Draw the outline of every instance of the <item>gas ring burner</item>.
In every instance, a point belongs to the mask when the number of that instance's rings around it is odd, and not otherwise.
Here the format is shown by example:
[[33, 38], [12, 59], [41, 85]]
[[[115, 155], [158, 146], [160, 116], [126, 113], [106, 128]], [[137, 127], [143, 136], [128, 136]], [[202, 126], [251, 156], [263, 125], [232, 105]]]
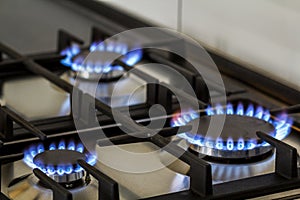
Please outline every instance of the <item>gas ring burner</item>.
[[68, 183], [76, 181], [81, 179], [84, 175], [84, 171], [80, 169], [81, 168], [76, 169], [77, 165], [77, 160], [80, 159], [85, 160], [86, 156], [82, 153], [76, 151], [63, 149], [59, 149], [57, 150], [45, 151], [36, 155], [33, 159], [33, 163], [41, 168], [47, 168], [47, 172], [48, 176], [52, 178], [54, 180], [59, 183]]
[[[206, 111], [206, 115], [200, 116], [199, 112], [192, 111], [175, 114], [171, 122], [171, 126], [180, 126], [189, 124], [199, 128], [188, 133], [184, 133], [177, 135], [181, 138], [185, 139], [190, 146], [190, 150], [207, 160], [211, 161], [231, 163], [253, 162], [264, 159], [272, 154], [273, 150], [272, 146], [260, 139], [256, 134], [257, 131], [261, 131], [266, 133], [279, 140], [284, 139], [290, 132], [292, 121], [285, 113], [271, 117], [270, 112], [266, 109], [260, 106], [255, 106], [251, 103], [245, 104], [239, 103], [235, 106], [230, 103], [225, 106], [218, 105], [214, 107], [207, 107]], [[224, 125], [221, 130], [221, 133], [207, 133], [212, 119], [216, 123], [224, 121]]]
[[111, 65], [107, 63], [103, 62], [104, 60], [114, 56], [118, 57], [121, 56], [116, 53], [112, 52], [103, 52], [95, 51], [91, 52], [87, 50], [81, 52], [77, 55], [75, 55], [72, 59], [72, 69], [76, 72], [75, 75], [76, 77], [81, 78], [87, 80], [105, 82], [113, 81], [117, 80], [122, 77], [123, 74], [125, 73], [123, 67], [122, 67], [118, 65]]
[[85, 174], [83, 168], [76, 162], [79, 160], [84, 160], [91, 165], [94, 165], [96, 162], [96, 156], [91, 154], [86, 151], [81, 143], [76, 144], [72, 141], [67, 144], [62, 140], [58, 145], [52, 142], [46, 150], [43, 144], [39, 144], [30, 146], [24, 153], [24, 161], [29, 167], [33, 168], [37, 168], [41, 170], [51, 178], [57, 182], [62, 184], [67, 185], [73, 182], [81, 181]]
[[[273, 149], [271, 146], [264, 142], [258, 137], [256, 135], [257, 130], [267, 133], [272, 136], [276, 135], [275, 134], [275, 127], [271, 124], [261, 119], [251, 117], [247, 116], [237, 115], [214, 115], [216, 116], [204, 116], [200, 117], [200, 124], [197, 131], [197, 134], [193, 136], [190, 133], [190, 137], [194, 137], [195, 142], [191, 144], [190, 149], [202, 155], [208, 156], [207, 159], [218, 161], [223, 161], [220, 159], [244, 159], [244, 158], [252, 160], [259, 157], [266, 157], [263, 155], [270, 155]], [[212, 117], [217, 121], [225, 119], [224, 127], [222, 129], [221, 134], [217, 137], [210, 136], [204, 135], [207, 131], [211, 121]], [[195, 126], [198, 120], [194, 120], [187, 124]]]
[[110, 81], [114, 81], [120, 78], [125, 72], [122, 66], [112, 64], [111, 61], [113, 61], [117, 58], [121, 57], [120, 60], [129, 66], [133, 66], [141, 60], [142, 56], [142, 50], [138, 49], [134, 50], [130, 50], [126, 44], [122, 43], [115, 42], [109, 41], [111, 42], [94, 42], [90, 45], [89, 49], [81, 49], [78, 44], [73, 44], [69, 47], [63, 50], [60, 54], [65, 56], [65, 58], [61, 60], [62, 64], [69, 67], [76, 73], [76, 77], [88, 80], [95, 81], [106, 82]]

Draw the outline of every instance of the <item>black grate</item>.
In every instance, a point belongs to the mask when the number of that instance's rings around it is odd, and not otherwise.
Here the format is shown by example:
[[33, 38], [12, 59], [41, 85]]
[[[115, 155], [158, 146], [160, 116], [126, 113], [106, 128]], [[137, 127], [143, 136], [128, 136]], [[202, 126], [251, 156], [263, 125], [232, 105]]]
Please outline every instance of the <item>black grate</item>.
[[[5, 164], [14, 162], [23, 158], [23, 153], [19, 153], [21, 154], [15, 154], [11, 155], [3, 156], [0, 157], [0, 180], [2, 180], [2, 164]], [[4, 194], [1, 192], [0, 195], [0, 199], [3, 200], [8, 200], [11, 198], [9, 198]], [[1, 190], [1, 183], [0, 185], [0, 192]]]
[[[75, 88], [70, 84], [61, 79], [55, 74], [38, 63], [33, 59], [22, 55], [7, 46], [0, 44], [0, 52], [3, 52], [11, 58], [21, 61], [27, 70], [43, 77], [50, 81], [65, 91], [71, 94], [80, 100], [87, 100], [88, 102], [95, 101], [96, 110], [97, 109], [109, 117], [113, 118], [112, 109], [107, 105], [87, 94], [77, 88]], [[199, 194], [206, 194], [206, 190], [203, 190], [202, 184], [206, 185], [205, 188], [209, 188], [211, 185], [210, 165], [199, 159], [194, 155], [186, 151], [181, 158], [192, 165], [193, 172], [204, 172], [203, 177], [208, 177], [208, 179], [204, 178], [205, 181], [199, 181], [199, 179], [192, 179], [192, 190]], [[20, 124], [25, 128], [30, 130], [42, 140], [46, 140], [47, 136], [29, 122], [23, 119], [15, 113], [4, 107], [2, 110], [2, 123], [4, 124], [2, 132], [4, 132], [8, 137], [13, 137], [13, 128], [12, 123], [14, 121]], [[67, 193], [40, 171], [35, 169], [34, 173], [48, 185], [53, 190], [54, 198], [58, 198], [71, 199], [72, 197]], [[122, 125], [132, 132], [135, 132], [146, 135], [148, 130], [144, 130], [139, 124], [130, 119], [120, 111], [115, 111], [118, 112], [119, 119]], [[59, 31], [59, 49], [71, 43], [80, 41], [73, 36], [62, 31]], [[158, 135], [151, 137], [150, 141], [159, 146], [166, 145], [167, 141], [162, 137]], [[148, 89], [155, 88], [159, 90], [153, 94], [147, 93], [150, 95], [162, 95], [171, 98], [170, 95], [164, 95], [164, 93], [171, 93], [163, 87], [158, 86], [154, 87], [150, 86]], [[91, 115], [80, 109], [78, 113], [74, 113], [76, 117], [82, 117], [85, 122], [89, 124], [92, 119], [88, 117]], [[172, 145], [172, 148], [166, 149], [175, 155], [181, 152], [181, 149], [175, 145]], [[155, 79], [136, 69], [136, 74], [141, 76], [145, 79]], [[128, 70], [130, 68], [120, 61], [116, 61]], [[182, 91], [182, 96], [186, 95], [187, 101], [190, 97]], [[206, 105], [200, 101], [202, 107]], [[83, 163], [80, 163], [86, 167]]]

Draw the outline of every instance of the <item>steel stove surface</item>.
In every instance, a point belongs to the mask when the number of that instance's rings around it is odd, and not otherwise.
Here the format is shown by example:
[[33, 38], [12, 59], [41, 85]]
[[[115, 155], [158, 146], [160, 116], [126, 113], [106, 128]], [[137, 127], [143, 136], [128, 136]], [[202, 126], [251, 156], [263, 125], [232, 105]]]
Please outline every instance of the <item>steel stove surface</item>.
[[[51, 199], [60, 200], [83, 199], [105, 199], [109, 200], [126, 199], [243, 199], [247, 198], [268, 199], [280, 198], [293, 199], [298, 197], [300, 184], [298, 154], [300, 148], [299, 125], [298, 120], [299, 104], [300, 93], [277, 82], [247, 69], [212, 52], [211, 55], [222, 73], [225, 90], [214, 80], [210, 80], [204, 84], [203, 79], [180, 58], [162, 51], [127, 52], [134, 42], [143, 40], [148, 45], [147, 36], [133, 35], [134, 40], [118, 40], [101, 45], [99, 41], [127, 29], [148, 26], [150, 25], [103, 4], [92, 1], [39, 1], [33, 0], [25, 1], [4, 2], [0, 9], [0, 21], [5, 25], [0, 34], [0, 73], [1, 81], [0, 104], [0, 129], [1, 199]], [[89, 114], [93, 108], [83, 107], [78, 111], [72, 110], [76, 88], [84, 92], [77, 95], [81, 102], [93, 95], [92, 87], [97, 87], [94, 100], [96, 109], [95, 120]], [[207, 137], [204, 133], [215, 116], [217, 121], [229, 115], [220, 137]], [[191, 106], [195, 100], [181, 84], [179, 75], [170, 74], [162, 65], [167, 65], [176, 70], [187, 79], [195, 93], [200, 109], [196, 109]], [[87, 52], [104, 54], [103, 52], [120, 56], [111, 64], [96, 64], [94, 58], [88, 59]], [[151, 127], [160, 134], [152, 135], [152, 130], [145, 135], [140, 124], [151, 126], [152, 121], [161, 124], [164, 120], [163, 128]], [[165, 32], [163, 38], [157, 45], [166, 44], [179, 45], [181, 41]], [[211, 65], [203, 56], [189, 55], [209, 72]], [[167, 87], [175, 91], [186, 101], [183, 109], [177, 98]], [[224, 94], [229, 104], [223, 106], [218, 105], [209, 106], [211, 102], [221, 102]], [[252, 123], [252, 127], [241, 126], [245, 118]], [[79, 129], [76, 122], [88, 125], [86, 129]], [[104, 78], [98, 82], [93, 79], [100, 74], [104, 74]], [[112, 107], [121, 121], [114, 121]], [[134, 122], [126, 116], [127, 107]], [[197, 124], [199, 119], [200, 128], [195, 129], [191, 124]], [[82, 42], [88, 43], [91, 29], [91, 43], [83, 46]], [[126, 76], [119, 81], [119, 73]], [[74, 80], [74, 74], [80, 75], [79, 79]], [[80, 64], [79, 59], [88, 61]], [[161, 114], [161, 108], [165, 109], [165, 113]], [[284, 111], [286, 118], [280, 117]], [[117, 95], [112, 96], [114, 88]], [[137, 71], [129, 72], [132, 67]], [[210, 87], [209, 96], [206, 87]], [[100, 122], [101, 128], [94, 122]], [[62, 154], [68, 159], [61, 158]], [[232, 125], [236, 121], [241, 123]], [[129, 130], [130, 134], [123, 134]], [[145, 85], [150, 82], [155, 84]], [[84, 141], [82, 146], [80, 140]]]
[[[169, 159], [175, 159], [172, 155], [164, 151], [159, 152], [159, 147], [150, 143], [136, 143], [132, 144], [119, 145], [118, 147], [128, 152], [137, 153], [145, 153], [156, 152], [148, 156], [145, 162], [145, 157], [139, 156], [121, 155], [114, 145], [114, 147], [103, 147], [97, 146], [97, 153], [100, 160], [96, 163], [95, 167], [118, 182], [119, 186], [119, 197], [124, 200], [150, 198], [150, 197], [184, 191], [189, 189], [190, 185], [190, 177], [188, 176], [190, 168], [185, 162], [177, 159], [172, 164], [168, 164]], [[2, 170], [2, 185], [6, 194], [13, 199], [24, 199], [30, 193], [30, 199], [53, 199], [52, 191], [39, 182], [39, 180], [32, 173], [32, 168], [28, 167], [23, 161], [18, 161], [11, 164], [3, 165]], [[213, 182], [214, 185], [229, 182], [235, 180], [257, 176], [272, 173], [275, 169], [275, 154], [259, 161], [245, 164], [229, 164], [210, 162], [212, 164]], [[73, 199], [97, 199], [97, 193], [98, 183], [92, 176], [90, 183], [68, 189], [73, 193]], [[283, 141], [294, 146], [295, 143], [299, 144], [292, 135]], [[184, 148], [188, 147], [187, 141], [177, 138], [176, 142]], [[279, 193], [276, 197], [282, 196]], [[143, 168], [143, 173], [139, 171]], [[29, 177], [22, 178], [24, 175]], [[299, 145], [295, 146], [299, 149]]]

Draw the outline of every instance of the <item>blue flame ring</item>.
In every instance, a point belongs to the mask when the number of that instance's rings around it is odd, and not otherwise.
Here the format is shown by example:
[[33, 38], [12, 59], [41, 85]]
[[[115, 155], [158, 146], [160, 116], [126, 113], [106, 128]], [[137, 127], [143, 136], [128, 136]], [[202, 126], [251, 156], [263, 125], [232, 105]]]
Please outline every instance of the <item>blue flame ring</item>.
[[[216, 115], [237, 115], [253, 117], [263, 120], [273, 125], [275, 129], [274, 137], [279, 140], [281, 140], [288, 136], [291, 130], [291, 127], [294, 121], [284, 113], [281, 114], [272, 119], [269, 111], [261, 106], [254, 107], [253, 103], [247, 106], [243, 106], [245, 105], [239, 102], [235, 110], [234, 106], [229, 102], [225, 108], [219, 104], [214, 107], [208, 106], [205, 111], [207, 116]], [[226, 141], [224, 141], [220, 138], [213, 142], [207, 138], [204, 138], [198, 135], [193, 135], [189, 133], [183, 133], [178, 135], [180, 137], [186, 139], [190, 143], [202, 147], [206, 147], [226, 151], [231, 151], [250, 150], [259, 147], [265, 146], [269, 146], [269, 144], [265, 142], [258, 144], [254, 141], [245, 141], [241, 137], [236, 143], [230, 138]], [[178, 126], [182, 126], [187, 124], [193, 120], [200, 117], [199, 113], [195, 111], [191, 111], [180, 114], [177, 114], [172, 118], [171, 123], [172, 127]]]
[[[80, 57], [74, 60], [73, 58], [81, 53], [80, 45], [74, 43], [69, 47], [60, 52], [61, 55], [65, 56], [65, 58], [61, 60], [61, 63], [66, 66], [71, 67], [72, 70], [79, 72], [85, 72], [98, 74], [103, 73], [105, 74], [115, 70], [123, 71], [123, 67], [119, 66], [112, 66], [108, 64], [102, 63], [84, 63], [84, 57]], [[115, 43], [93, 42], [89, 48], [89, 52], [113, 52], [121, 55], [125, 55], [120, 59], [129, 66], [133, 66], [141, 60], [143, 54], [141, 49], [132, 51], [129, 50], [127, 44]]]
[[86, 157], [86, 162], [90, 164], [91, 165], [95, 165], [97, 160], [96, 156], [92, 154], [88, 153], [86, 153], [84, 147], [82, 143], [75, 144], [75, 142], [71, 141], [67, 144], [66, 145], [65, 141], [60, 141], [58, 145], [54, 144], [56, 143], [51, 143], [48, 148], [46, 150], [43, 144], [32, 145], [24, 151], [24, 157], [23, 161], [30, 167], [34, 169], [34, 168], [38, 168], [39, 169], [48, 175], [51, 176], [55, 175], [60, 176], [66, 175], [74, 173], [82, 172], [83, 168], [79, 165], [78, 164], [74, 166], [70, 165], [62, 166], [57, 166], [55, 167], [51, 165], [46, 165], [48, 166], [43, 165], [37, 166], [33, 161], [34, 157], [39, 154], [44, 152], [45, 151], [50, 151], [58, 149], [65, 150], [63, 149], [84, 153]]

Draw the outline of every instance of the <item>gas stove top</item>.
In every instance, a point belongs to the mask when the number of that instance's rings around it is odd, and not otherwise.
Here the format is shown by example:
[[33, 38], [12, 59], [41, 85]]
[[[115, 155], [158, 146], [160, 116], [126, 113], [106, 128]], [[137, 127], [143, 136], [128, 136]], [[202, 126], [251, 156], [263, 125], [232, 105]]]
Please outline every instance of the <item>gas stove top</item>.
[[[33, 199], [54, 200], [97, 199], [114, 200], [149, 199], [153, 200], [166, 199], [294, 199], [300, 197], [299, 158], [300, 143], [299, 130], [299, 92], [223, 57], [215, 52], [207, 51], [192, 40], [169, 29], [157, 28], [105, 4], [93, 1], [41, 1], [32, 0], [25, 2], [19, 1], [3, 3], [0, 21], [5, 19], [4, 31], [0, 35], [0, 104], [0, 129], [1, 199]], [[28, 23], [28, 27], [24, 28], [23, 23]], [[14, 12], [6, 12], [14, 8]]]

